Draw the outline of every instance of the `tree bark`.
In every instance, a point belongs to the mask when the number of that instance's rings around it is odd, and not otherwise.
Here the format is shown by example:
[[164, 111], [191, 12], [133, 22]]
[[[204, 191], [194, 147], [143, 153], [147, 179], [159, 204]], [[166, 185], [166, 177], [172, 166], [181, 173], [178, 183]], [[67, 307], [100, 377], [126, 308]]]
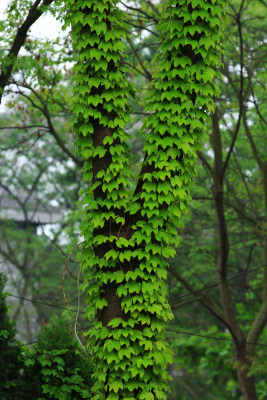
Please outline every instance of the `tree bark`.
[[212, 188], [216, 213], [218, 235], [219, 237], [219, 245], [217, 261], [217, 275], [218, 279], [221, 283], [219, 286], [221, 299], [227, 323], [229, 326], [234, 342], [234, 351], [237, 364], [237, 373], [240, 386], [244, 400], [257, 400], [254, 377], [247, 377], [251, 364], [249, 359], [245, 341], [242, 334], [239, 324], [236, 318], [235, 310], [227, 280], [228, 258], [229, 250], [228, 230], [225, 216], [224, 205], [223, 181], [225, 173], [222, 154], [222, 144], [219, 123], [219, 117], [216, 110], [212, 122], [212, 143], [214, 151], [214, 166], [212, 175], [213, 181], [213, 186]]
[[[263, 263], [265, 266], [263, 270], [262, 300], [262, 303], [260, 309], [255, 318], [248, 334], [247, 341], [254, 344], [248, 344], [248, 351], [250, 355], [254, 355], [255, 344], [258, 340], [267, 322], [267, 241], [265, 229], [263, 224], [261, 229], [263, 252]], [[267, 162], [261, 159], [261, 157], [255, 143], [248, 124], [247, 119], [246, 113], [244, 113], [243, 118], [243, 123], [246, 134], [253, 154], [260, 171], [261, 171], [262, 177], [263, 188], [264, 196], [265, 216], [267, 216]]]
[[237, 344], [235, 343], [234, 347], [236, 362], [237, 360], [237, 373], [240, 386], [243, 396], [244, 400], [257, 400], [257, 395], [255, 385], [255, 380], [254, 376], [248, 376], [248, 373], [251, 366], [251, 363], [248, 357], [245, 343]]

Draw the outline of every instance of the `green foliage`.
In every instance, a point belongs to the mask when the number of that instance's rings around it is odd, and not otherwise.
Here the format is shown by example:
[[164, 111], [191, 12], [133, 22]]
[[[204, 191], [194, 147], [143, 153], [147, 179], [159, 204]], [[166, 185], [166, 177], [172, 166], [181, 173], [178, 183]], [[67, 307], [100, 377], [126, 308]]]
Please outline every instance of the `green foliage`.
[[38, 343], [34, 347], [34, 351], [25, 352], [25, 368], [23, 374], [23, 380], [26, 382], [25, 387], [26, 394], [31, 381], [31, 390], [33, 399], [47, 400], [51, 399], [78, 400], [91, 398], [91, 390], [92, 382], [91, 378], [93, 366], [88, 358], [79, 347], [78, 343], [73, 333], [63, 320], [52, 318], [51, 322], [45, 327], [43, 331], [38, 337]]
[[[223, 13], [224, 1], [211, 2], [182, 0], [168, 2], [159, 26], [161, 30], [162, 44], [156, 61], [160, 66], [152, 81], [147, 99], [147, 110], [154, 113], [145, 120], [146, 137], [145, 149], [145, 159], [137, 187], [133, 195], [127, 190], [129, 174], [127, 136], [123, 131], [129, 115], [128, 97], [134, 92], [125, 75], [127, 71], [121, 64], [124, 49], [125, 29], [122, 16], [114, 1], [67, 0], [67, 23], [71, 24], [74, 48], [78, 50], [78, 60], [75, 67], [73, 105], [74, 129], [77, 135], [76, 143], [84, 161], [83, 168], [89, 187], [83, 191], [87, 214], [82, 229], [86, 241], [82, 258], [83, 270], [86, 274], [83, 289], [87, 291], [88, 317], [96, 317], [94, 328], [88, 334], [90, 348], [93, 352], [96, 368], [94, 375], [96, 379], [94, 399], [165, 399], [167, 374], [166, 365], [172, 360], [171, 353], [165, 340], [165, 323], [173, 317], [166, 299], [165, 283], [167, 260], [175, 255], [174, 247], [180, 242], [177, 236], [177, 216], [187, 212], [190, 199], [188, 188], [193, 176], [197, 145], [203, 135], [207, 113], [214, 109], [212, 97], [217, 93], [213, 81], [220, 59], [220, 19]], [[116, 319], [110, 310], [113, 302], [119, 310]]]
[[14, 324], [9, 320], [8, 311], [8, 307], [5, 300], [6, 299], [6, 295], [4, 291], [6, 283], [6, 276], [0, 272], [0, 371], [1, 375], [0, 384], [0, 397], [8, 400], [13, 399], [15, 400], [20, 398], [21, 384], [20, 368], [23, 366], [21, 351], [21, 349], [18, 345], [15, 339], [16, 330]]
[[[174, 367], [178, 370], [185, 371], [183, 381], [195, 389], [199, 396], [204, 397], [208, 400], [216, 399], [221, 400], [241, 400], [241, 392], [237, 381], [235, 377], [235, 372], [234, 359], [231, 353], [231, 342], [227, 343], [223, 339], [229, 339], [229, 335], [225, 335], [225, 333], [219, 332], [217, 326], [212, 326], [204, 331], [198, 331], [199, 334], [214, 336], [222, 339], [222, 341], [218, 340], [210, 341], [211, 345], [208, 345], [207, 339], [194, 336], [178, 336], [172, 333], [170, 335], [171, 343], [176, 355]], [[205, 385], [198, 389], [195, 385], [190, 385], [190, 381], [201, 379], [205, 380]], [[212, 370], [210, 367], [212, 364]]]
[[9, 319], [7, 314], [8, 308], [5, 301], [5, 293], [3, 292], [6, 281], [6, 277], [1, 272], [0, 277], [0, 367], [1, 374], [0, 389], [1, 399], [12, 400], [28, 400], [30, 391], [31, 400], [72, 400], [89, 399], [92, 395], [90, 389], [92, 385], [92, 374], [93, 366], [91, 362], [79, 346], [72, 330], [68, 327], [63, 319], [53, 318], [51, 321], [37, 337], [37, 343], [31, 351], [26, 347], [23, 348], [21, 343], [14, 339], [16, 331], [14, 325]]

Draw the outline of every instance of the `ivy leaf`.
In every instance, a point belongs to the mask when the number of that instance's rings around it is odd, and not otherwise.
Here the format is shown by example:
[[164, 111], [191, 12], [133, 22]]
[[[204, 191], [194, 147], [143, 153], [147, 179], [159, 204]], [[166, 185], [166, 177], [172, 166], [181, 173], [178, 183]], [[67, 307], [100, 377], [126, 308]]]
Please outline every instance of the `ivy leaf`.
[[105, 71], [106, 71], [108, 66], [108, 62], [105, 60], [103, 59], [99, 61], [95, 64], [94, 65], [96, 71], [100, 70], [101, 69]]
[[96, 48], [92, 48], [91, 50], [90, 48], [90, 58], [94, 58], [98, 61], [100, 60], [103, 55], [103, 51], [100, 50]]
[[154, 396], [152, 392], [142, 392], [140, 396], [140, 399], [149, 400], [154, 400]]
[[107, 148], [106, 150], [103, 146], [99, 146], [95, 148], [94, 153], [94, 157], [98, 156], [100, 158], [104, 157], [105, 153], [106, 155], [107, 150]]
[[120, 283], [124, 280], [125, 276], [123, 271], [117, 271], [113, 272], [111, 277], [110, 282], [116, 281], [116, 283]]
[[112, 352], [112, 351], [115, 347], [115, 343], [117, 342], [113, 341], [115, 340], [109, 339], [105, 341], [104, 348], [105, 348], [109, 351], [107, 352]]
[[162, 331], [164, 328], [164, 321], [155, 319], [153, 319], [151, 323], [151, 327], [152, 331], [157, 330], [158, 330], [158, 332]]
[[99, 1], [97, 2], [95, 2], [94, 5], [94, 10], [98, 10], [100, 15], [102, 15], [105, 9], [106, 11], [108, 8], [108, 4], [103, 3]]
[[96, 24], [95, 22], [94, 25], [94, 29], [96, 32], [99, 37], [101, 33], [103, 34], [104, 32], [104, 35], [107, 31], [107, 26], [105, 22], [103, 22]]
[[174, 65], [176, 68], [179, 64], [182, 68], [185, 68], [186, 65], [190, 65], [189, 66], [192, 64], [191, 59], [187, 56], [181, 56], [183, 57], [179, 57], [174, 61]]
[[105, 259], [107, 260], [111, 259], [110, 258], [114, 260], [117, 259], [118, 255], [118, 254], [115, 250], [111, 249], [113, 250], [109, 250], [105, 255]]
[[129, 293], [139, 293], [141, 289], [141, 282], [139, 282], [131, 281], [127, 283], [127, 286], [129, 290]]
[[139, 319], [143, 326], [145, 324], [149, 325], [151, 321], [151, 319], [148, 315], [144, 315], [140, 314]]
[[134, 366], [129, 369], [129, 370], [131, 373], [132, 377], [134, 377], [138, 375], [140, 371], [140, 369], [133, 365]]
[[174, 248], [170, 246], [164, 246], [162, 249], [162, 255], [166, 258], [172, 257], [173, 258], [175, 256], [176, 252]]
[[139, 385], [139, 383], [137, 382], [130, 382], [125, 385], [125, 386], [129, 391], [133, 391], [134, 389], [138, 389]]
[[153, 356], [155, 360], [159, 365], [163, 365], [164, 364], [164, 360], [163, 356], [161, 352], [155, 352], [154, 351]]
[[154, 289], [153, 283], [145, 282], [145, 280], [142, 284], [142, 289], [144, 294], [145, 293], [147, 292], [151, 294], [153, 293]]
[[108, 325], [114, 327], [114, 328], [119, 326], [122, 322], [122, 319], [120, 318], [115, 318], [111, 320]]
[[133, 203], [129, 205], [128, 204], [127, 210], [131, 215], [134, 214], [138, 213], [136, 212], [139, 211], [141, 207], [139, 203], [138, 202], [134, 202], [136, 203]]
[[114, 393], [110, 393], [106, 400], [119, 400], [119, 396], [118, 395]]
[[124, 296], [128, 295], [127, 294], [127, 290], [124, 285], [120, 285], [122, 286], [119, 286], [117, 290], [117, 294], [119, 297]]

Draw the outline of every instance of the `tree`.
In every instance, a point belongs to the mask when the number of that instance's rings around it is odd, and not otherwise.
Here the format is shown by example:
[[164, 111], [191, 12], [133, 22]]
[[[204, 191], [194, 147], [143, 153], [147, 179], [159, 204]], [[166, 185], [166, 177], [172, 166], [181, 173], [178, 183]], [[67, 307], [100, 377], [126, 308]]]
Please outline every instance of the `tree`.
[[[214, 179], [214, 149], [217, 161], [221, 152], [224, 163], [229, 153], [222, 184], [224, 216], [228, 239], [228, 253], [225, 268], [229, 281], [225, 282], [232, 303], [234, 316], [242, 332], [242, 342], [252, 342], [245, 347], [252, 353], [243, 359], [249, 375], [254, 378], [249, 380], [253, 398], [264, 399], [267, 393], [264, 381], [264, 347], [256, 344], [266, 343], [266, 332], [263, 318], [260, 330], [252, 341], [247, 338], [259, 309], [264, 311], [261, 292], [267, 287], [262, 278], [264, 267], [264, 239], [266, 235], [262, 175], [256, 161], [256, 155], [264, 163], [264, 91], [263, 65], [264, 61], [264, 6], [259, 0], [254, 3], [235, 1], [227, 8], [229, 19], [224, 25], [226, 49], [221, 71], [223, 79], [219, 81], [221, 92], [216, 101], [220, 143], [204, 139], [203, 148], [197, 152], [201, 162], [197, 167], [199, 175], [191, 190], [193, 200], [190, 213], [183, 217], [179, 217], [179, 225], [186, 225], [183, 231], [178, 227], [181, 242], [178, 255], [174, 260], [168, 276], [168, 291], [172, 310], [176, 318], [167, 326], [176, 332], [167, 331], [170, 344], [175, 353], [175, 362], [179, 375], [174, 373], [175, 364], [171, 370], [180, 397], [187, 400], [193, 396], [208, 399], [241, 399], [241, 393], [236, 374], [237, 363], [230, 342], [231, 338], [223, 308], [225, 297], [221, 297], [219, 291], [221, 280], [219, 274], [214, 282], [216, 265], [218, 258], [218, 233], [211, 185]], [[14, 72], [9, 81], [17, 84], [7, 88], [18, 94], [12, 107], [24, 105], [24, 110], [16, 113], [18, 118], [24, 117], [29, 110], [35, 123], [44, 117], [40, 134], [34, 132], [33, 124], [26, 120], [25, 129], [3, 130], [5, 140], [12, 146], [17, 146], [13, 162], [23, 152], [34, 170], [34, 160], [39, 158], [39, 145], [51, 156], [49, 164], [58, 156], [66, 169], [66, 179], [72, 176], [77, 189], [81, 184], [74, 166], [67, 175], [69, 151], [74, 155], [72, 147], [72, 132], [68, 124], [70, 91], [66, 83], [61, 85], [60, 80], [65, 78], [62, 66], [62, 77], [57, 76], [56, 61], [53, 55], [60, 44], [40, 43], [31, 37], [25, 44], [27, 55], [18, 58]], [[151, 7], [148, 1], [140, 1], [134, 5], [124, 4], [126, 25], [130, 38], [127, 42], [128, 59], [121, 60], [130, 70], [126, 77], [140, 89], [136, 96], [139, 104], [133, 103], [134, 121], [138, 121], [143, 113], [148, 114], [143, 108], [144, 102], [145, 84], [157, 70], [159, 65], [150, 63], [161, 41], [157, 25], [159, 18], [163, 13], [163, 4], [158, 3]], [[49, 171], [49, 175], [45, 172], [37, 188], [44, 196], [41, 200], [46, 201], [53, 197], [75, 209], [72, 195], [64, 186], [65, 181]], [[46, 275], [52, 276], [48, 263], [39, 268], [29, 282], [37, 299], [39, 294], [34, 285], [36, 278], [41, 282]], [[135, 154], [131, 167], [136, 175], [144, 135], [129, 143]], [[11, 191], [20, 184], [22, 177], [14, 167], [16, 174], [11, 178], [3, 168], [5, 181]], [[221, 338], [223, 341], [194, 337], [184, 339], [183, 331]], [[243, 102], [242, 115], [245, 109], [247, 125], [246, 131], [242, 120], [236, 130], [240, 106]], [[71, 224], [67, 234], [74, 246], [79, 240], [75, 235], [76, 226]], [[32, 89], [30, 97], [22, 79], [23, 75]], [[214, 138], [213, 127], [207, 119], [208, 133]], [[243, 79], [241, 79], [240, 59], [243, 47]], [[131, 140], [138, 131], [136, 123], [131, 130]], [[56, 239], [55, 243], [64, 253], [67, 249]], [[77, 224], [81, 218], [79, 207], [75, 212]], [[7, 153], [2, 166], [4, 167], [11, 161]], [[239, 95], [241, 80], [244, 87], [242, 100]], [[134, 190], [135, 180], [133, 175], [129, 186]], [[43, 291], [47, 290], [49, 281], [41, 285]], [[12, 230], [8, 229], [5, 236], [11, 239]], [[50, 296], [59, 297], [55, 287]], [[18, 136], [25, 144], [15, 143]], [[7, 27], [6, 37], [13, 31]], [[58, 136], [48, 123], [49, 119]], [[57, 114], [64, 125], [60, 126]], [[253, 140], [247, 140], [247, 132]], [[51, 183], [48, 191], [47, 178]], [[49, 114], [43, 105], [48, 105]], [[233, 142], [233, 149], [229, 152]], [[254, 388], [254, 379], [257, 395]]]
[[[13, 74], [9, 77], [7, 93], [11, 96], [8, 105], [10, 112], [1, 117], [1, 133], [4, 139], [0, 149], [1, 153], [1, 201], [3, 192], [10, 201], [16, 204], [19, 213], [23, 215], [23, 224], [12, 224], [5, 214], [5, 209], [1, 214], [1, 240], [0, 253], [9, 276], [9, 282], [14, 288], [13, 294], [21, 297], [12, 311], [12, 318], [18, 319], [18, 326], [26, 324], [27, 330], [20, 338], [31, 342], [37, 326], [44, 319], [48, 321], [52, 310], [37, 302], [33, 303], [33, 308], [26, 307], [23, 298], [36, 298], [39, 302], [48, 303], [57, 302], [58, 306], [65, 306], [61, 288], [64, 264], [70, 250], [78, 242], [74, 232], [78, 230], [76, 220], [72, 223], [71, 210], [75, 213], [81, 182], [80, 171], [75, 167], [82, 162], [75, 156], [72, 133], [68, 116], [68, 105], [60, 100], [63, 93], [65, 102], [70, 95], [68, 82], [69, 78], [65, 65], [70, 59], [69, 41], [66, 37], [63, 44], [58, 40], [53, 46], [46, 40], [39, 41], [27, 35], [23, 44], [21, 33], [21, 25], [25, 26], [25, 22], [20, 22], [23, 17], [33, 22], [31, 2], [15, 2], [10, 3], [7, 19], [10, 23], [4, 24], [2, 54], [6, 55], [2, 62], [1, 72], [5, 71], [4, 64], [8, 64], [10, 55], [6, 49], [9, 45], [13, 48], [18, 39], [23, 46], [24, 54], [16, 59], [13, 64]], [[54, 226], [52, 232], [47, 237], [45, 226], [32, 221], [32, 214], [41, 207], [49, 212], [52, 199], [62, 211], [68, 210], [68, 217], [63, 215], [59, 225]], [[67, 279], [65, 283], [66, 292], [76, 295], [76, 272], [79, 268], [73, 257], [67, 265], [75, 282], [74, 284]], [[39, 2], [35, 2], [35, 6], [39, 5], [39, 15], [48, 10]], [[62, 246], [62, 229], [66, 228], [67, 239]], [[33, 234], [38, 226], [42, 233]], [[37, 324], [32, 323], [35, 319]], [[72, 232], [71, 236], [67, 232]]]
[[95, 318], [94, 329], [88, 334], [96, 365], [96, 398], [117, 399], [147, 398], [164, 399], [165, 395], [167, 374], [166, 365], [171, 359], [167, 343], [164, 338], [165, 324], [172, 316], [166, 297], [164, 281], [168, 259], [175, 255], [174, 247], [178, 245], [176, 221], [188, 208], [190, 197], [188, 190], [193, 175], [196, 156], [196, 147], [204, 131], [207, 112], [214, 109], [212, 98], [216, 92], [212, 82], [219, 62], [220, 42], [220, 18], [223, 12], [223, 2], [207, 3], [200, 1], [171, 1], [167, 5], [160, 23], [163, 38], [158, 60], [160, 66], [150, 86], [147, 109], [154, 112], [145, 120], [146, 139], [144, 147], [144, 160], [136, 186], [132, 193], [127, 191], [129, 170], [127, 136], [123, 129], [128, 119], [129, 109], [127, 97], [133, 95], [133, 90], [125, 75], [126, 70], [121, 61], [124, 45], [120, 38], [126, 36], [121, 14], [113, 1], [100, 2], [88, 1], [68, 1], [67, 21], [71, 23], [74, 48], [78, 50], [75, 77], [73, 115], [78, 147], [83, 160], [84, 179], [90, 183], [88, 189], [84, 190], [87, 213], [83, 229], [85, 240], [83, 256], [83, 269], [86, 273], [84, 287], [88, 295], [87, 316]]
[[11, 47], [6, 57], [2, 61], [1, 65], [0, 84], [0, 104], [1, 102], [2, 96], [5, 88], [11, 75], [14, 66], [16, 62], [16, 58], [25, 42], [28, 32], [30, 28], [47, 9], [47, 8], [54, 0], [36, 0], [28, 10], [27, 9], [28, 4], [20, 9], [16, 8], [16, 3], [13, 2], [10, 8], [11, 13], [13, 11], [12, 17], [16, 20], [21, 18], [24, 14], [25, 10], [29, 12], [25, 15], [27, 15], [25, 19], [17, 31]]
[[[266, 289], [266, 260], [265, 239], [266, 233], [264, 213], [265, 195], [265, 188], [264, 156], [260, 149], [260, 142], [265, 140], [263, 135], [251, 131], [257, 127], [251, 122], [252, 129], [248, 125], [247, 120], [252, 113], [258, 121], [262, 120], [260, 110], [256, 112], [257, 118], [253, 111], [249, 111], [250, 95], [254, 98], [254, 106], [259, 106], [251, 92], [252, 87], [251, 82], [261, 82], [261, 65], [257, 66], [257, 60], [267, 57], [260, 44], [256, 49], [250, 39], [261, 26], [260, 11], [260, 5], [247, 6], [244, 2], [230, 4], [229, 15], [231, 22], [225, 36], [229, 38], [235, 28], [237, 32], [235, 43], [235, 51], [231, 43], [232, 52], [225, 54], [223, 72], [228, 88], [217, 102], [217, 108], [212, 118], [212, 125], [210, 129], [211, 144], [214, 156], [208, 161], [210, 157], [199, 152], [200, 157], [207, 171], [208, 176], [212, 183], [212, 197], [215, 206], [219, 247], [215, 260], [220, 291], [221, 304], [219, 310], [215, 302], [205, 295], [201, 298], [202, 304], [220, 319], [231, 334], [234, 341], [235, 356], [240, 386], [245, 399], [252, 399], [257, 398], [255, 386], [255, 376], [248, 372], [255, 356], [256, 345], [267, 321], [265, 293]], [[243, 281], [247, 286], [247, 290], [253, 292], [259, 300], [257, 311], [245, 319], [241, 315], [244, 309], [249, 294], [245, 292], [241, 302], [235, 308], [236, 298], [240, 302], [240, 285], [237, 291], [233, 291], [228, 273], [232, 265], [241, 265], [245, 264]], [[262, 295], [255, 292], [246, 275], [250, 266], [252, 254], [258, 243], [262, 250], [260, 272], [262, 276], [259, 284], [262, 291]], [[230, 226], [230, 218], [237, 214], [240, 216], [243, 235], [250, 235], [246, 239], [247, 246], [241, 247], [243, 252], [243, 261], [240, 252], [235, 243], [237, 232], [235, 227]], [[251, 150], [254, 156], [250, 167], [247, 159], [246, 168], [241, 160], [242, 153], [250, 157]], [[237, 180], [241, 181], [243, 188], [234, 186]], [[240, 72], [228, 72], [232, 68], [236, 69], [240, 66]], [[206, 194], [202, 193], [200, 198], [210, 200]], [[259, 90], [257, 101], [261, 101], [261, 94]], [[230, 106], [225, 106], [225, 99], [229, 100]], [[245, 175], [251, 170], [251, 178]], [[181, 276], [176, 273], [177, 278], [182, 282]], [[249, 143], [252, 148], [246, 147], [245, 143]], [[255, 18], [255, 23], [250, 21]], [[258, 207], [259, 212], [254, 208]]]

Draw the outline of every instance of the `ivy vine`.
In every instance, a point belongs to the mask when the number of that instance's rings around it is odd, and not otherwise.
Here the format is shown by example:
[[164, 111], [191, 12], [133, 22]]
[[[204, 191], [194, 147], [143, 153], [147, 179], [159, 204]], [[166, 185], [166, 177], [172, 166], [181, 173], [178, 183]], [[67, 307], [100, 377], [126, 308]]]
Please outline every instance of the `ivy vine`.
[[159, 25], [162, 43], [156, 62], [159, 67], [151, 82], [146, 102], [150, 114], [144, 122], [144, 133], [146, 137], [142, 169], [134, 193], [130, 195], [127, 178], [130, 174], [127, 135], [124, 129], [129, 117], [129, 96], [134, 96], [134, 89], [126, 77], [126, 70], [123, 63], [126, 33], [122, 13], [113, 0], [66, 0], [67, 16], [66, 23], [72, 26], [73, 45], [77, 52], [77, 62], [75, 67], [73, 103], [74, 127], [77, 137], [76, 143], [83, 160], [83, 174], [88, 186], [83, 194], [87, 215], [82, 227], [85, 242], [82, 259], [83, 270], [86, 276], [83, 288], [87, 293], [87, 318], [94, 318], [94, 328], [88, 333], [88, 347], [93, 355], [95, 366], [94, 399], [123, 400], [143, 399], [150, 400], [162, 400], [166, 398], [168, 374], [166, 365], [173, 359], [165, 337], [165, 325], [173, 316], [167, 301], [165, 283], [168, 260], [175, 255], [175, 249], [179, 244], [177, 229], [181, 215], [187, 212], [190, 199], [189, 186], [195, 174], [196, 151], [206, 129], [205, 124], [209, 112], [214, 110], [213, 98], [217, 93], [213, 80], [218, 73], [221, 49], [221, 22], [225, 0], [169, 0]]

